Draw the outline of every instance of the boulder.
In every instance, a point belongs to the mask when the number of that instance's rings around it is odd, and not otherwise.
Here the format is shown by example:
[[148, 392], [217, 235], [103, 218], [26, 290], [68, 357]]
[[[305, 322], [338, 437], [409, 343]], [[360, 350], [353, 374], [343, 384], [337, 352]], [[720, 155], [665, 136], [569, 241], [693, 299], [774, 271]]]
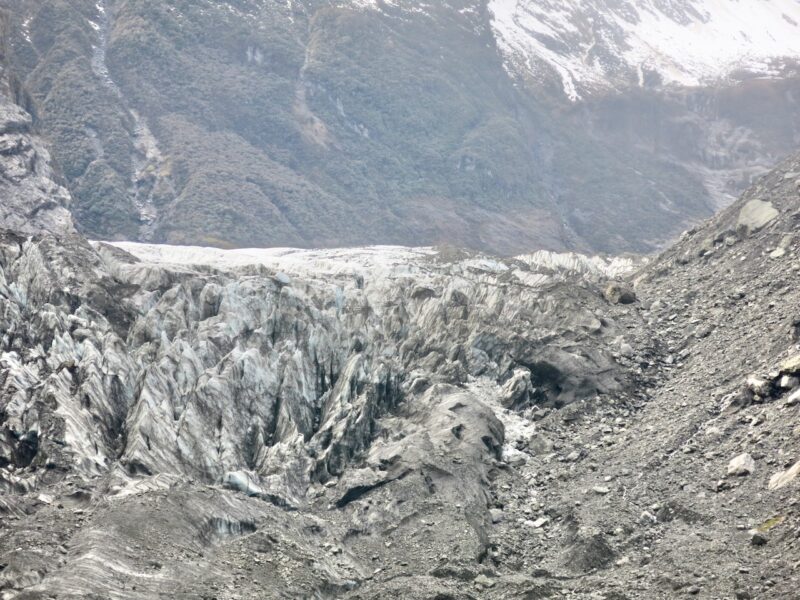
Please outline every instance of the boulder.
[[531, 377], [531, 371], [525, 368], [520, 368], [515, 370], [512, 376], [503, 386], [501, 390], [501, 403], [505, 408], [520, 407], [526, 404], [529, 399], [532, 392]]
[[502, 509], [494, 508], [489, 511], [492, 524], [496, 524], [501, 523], [504, 519], [504, 514]]
[[766, 534], [757, 530], [751, 531], [751, 537], [750, 539], [751, 545], [758, 546], [762, 546], [768, 544], [768, 538]]
[[549, 517], [544, 516], [539, 518], [532, 522], [531, 522], [530, 526], [533, 528], [541, 528], [548, 524], [550, 520]]
[[752, 393], [762, 397], [766, 397], [770, 394], [771, 388], [771, 382], [761, 377], [752, 376], [747, 378], [745, 385]]
[[789, 375], [800, 375], [800, 355], [796, 355], [782, 362], [780, 369], [782, 374]]
[[631, 304], [636, 302], [637, 298], [634, 291], [628, 286], [618, 283], [610, 283], [605, 290], [604, 295], [607, 301], [613, 304]]
[[612, 564], [616, 557], [614, 551], [606, 540], [604, 535], [599, 533], [591, 536], [581, 535], [576, 536], [571, 546], [566, 552], [565, 561], [567, 567], [571, 570], [584, 573], [605, 568]]
[[223, 478], [223, 485], [228, 488], [241, 492], [249, 496], [259, 496], [263, 494], [263, 490], [256, 484], [253, 476], [243, 471], [236, 471], [234, 472], [226, 472]]
[[750, 475], [755, 469], [755, 462], [750, 454], [745, 453], [736, 457], [730, 461], [727, 472], [728, 476], [743, 476]]
[[787, 470], [773, 475], [769, 482], [768, 486], [770, 490], [780, 489], [780, 488], [784, 487], [796, 479], [800, 473], [800, 460]]
[[737, 225], [749, 232], [757, 231], [769, 223], [777, 217], [779, 213], [773, 206], [771, 202], [754, 199], [746, 203], [740, 212]]

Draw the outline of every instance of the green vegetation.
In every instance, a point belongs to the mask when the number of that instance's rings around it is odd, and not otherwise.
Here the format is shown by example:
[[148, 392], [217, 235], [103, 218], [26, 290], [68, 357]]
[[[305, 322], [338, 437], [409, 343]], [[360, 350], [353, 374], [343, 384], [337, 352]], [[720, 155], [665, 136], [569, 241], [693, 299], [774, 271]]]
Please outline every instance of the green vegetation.
[[615, 251], [644, 250], [689, 217], [707, 212], [702, 187], [685, 173], [646, 156], [628, 156], [581, 131], [551, 98], [538, 97], [508, 78], [489, 33], [475, 15], [454, 11], [447, 3], [428, 5], [429, 15], [386, 7], [384, 13], [354, 10], [315, 0], [305, 0], [292, 14], [284, 3], [195, 0], [120, 0], [108, 3], [112, 20], [106, 62], [122, 98], [92, 72], [91, 59], [96, 37], [88, 19], [99, 19], [90, 0], [48, 0], [24, 5], [31, 14], [31, 45], [16, 39], [19, 67], [37, 104], [42, 129], [52, 137], [55, 157], [76, 196], [76, 216], [87, 234], [98, 237], [137, 237], [132, 170], [136, 156], [131, 108], [144, 117], [169, 164], [147, 180], [159, 211], [155, 239], [177, 243], [213, 243], [220, 246], [283, 245], [318, 246], [373, 243], [429, 244], [447, 242], [509, 254], [543, 246]]
[[769, 519], [757, 527], [757, 530], [762, 533], [767, 533], [785, 521], [785, 516], [776, 516]]

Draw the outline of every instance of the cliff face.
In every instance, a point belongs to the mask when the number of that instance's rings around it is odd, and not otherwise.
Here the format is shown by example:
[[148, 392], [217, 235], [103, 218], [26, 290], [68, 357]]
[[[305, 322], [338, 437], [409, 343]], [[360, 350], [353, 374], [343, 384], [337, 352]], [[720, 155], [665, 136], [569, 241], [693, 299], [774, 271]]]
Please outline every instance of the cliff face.
[[[0, 221], [6, 227], [21, 232], [31, 232], [45, 230], [61, 234], [74, 232], [74, 226], [68, 209], [70, 198], [68, 190], [57, 182], [51, 167], [50, 156], [42, 140], [33, 130], [33, 119], [24, 107], [28, 99], [17, 80], [10, 74], [7, 60], [8, 50], [4, 42], [0, 40], [0, 153], [2, 160], [0, 175], [0, 194], [3, 200], [0, 210]], [[0, 36], [7, 41], [9, 24], [7, 15], [0, 15]]]

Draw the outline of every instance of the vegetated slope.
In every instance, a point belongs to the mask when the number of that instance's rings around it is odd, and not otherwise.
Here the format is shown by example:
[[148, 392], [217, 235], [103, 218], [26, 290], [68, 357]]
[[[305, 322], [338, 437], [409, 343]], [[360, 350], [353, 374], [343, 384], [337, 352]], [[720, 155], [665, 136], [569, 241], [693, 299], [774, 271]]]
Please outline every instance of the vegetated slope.
[[[224, 246], [337, 246], [369, 243], [430, 244], [445, 242], [509, 255], [537, 248], [637, 252], [658, 247], [687, 222], [709, 214], [712, 195], [703, 188], [707, 179], [697, 168], [711, 135], [703, 119], [691, 133], [689, 154], [651, 143], [652, 130], [639, 128], [635, 116], [653, 112], [647, 100], [622, 130], [637, 135], [609, 135], [620, 124], [611, 107], [585, 113], [564, 98], [549, 76], [526, 80], [510, 70], [498, 44], [492, 7], [480, 2], [363, 5], [358, 3], [169, 2], [165, 3], [7, 0], [12, 61], [75, 197], [74, 214], [89, 237]], [[724, 179], [739, 182], [755, 162], [760, 169], [781, 149], [776, 141], [761, 149], [759, 136], [738, 132], [760, 151], [732, 163]], [[660, 121], [668, 131], [686, 116], [683, 108]]]

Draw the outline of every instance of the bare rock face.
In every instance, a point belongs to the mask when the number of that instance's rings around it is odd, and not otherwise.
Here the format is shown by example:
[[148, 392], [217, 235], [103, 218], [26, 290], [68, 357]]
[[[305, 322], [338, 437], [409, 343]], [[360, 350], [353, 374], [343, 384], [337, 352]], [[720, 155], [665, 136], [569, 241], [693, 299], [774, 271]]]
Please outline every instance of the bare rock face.
[[740, 211], [737, 223], [738, 227], [742, 228], [747, 232], [756, 231], [766, 225], [778, 216], [778, 212], [769, 201], [754, 199], [744, 205]]
[[[56, 182], [50, 166], [50, 157], [42, 142], [32, 131], [32, 117], [23, 109], [9, 100], [8, 90], [4, 89], [4, 83], [0, 83], [0, 195], [2, 199], [0, 206], [0, 226], [21, 233], [32, 233], [46, 231], [61, 235], [75, 233], [71, 215], [68, 210], [70, 196], [68, 191]], [[0, 82], [5, 82], [3, 68], [0, 64]]]

